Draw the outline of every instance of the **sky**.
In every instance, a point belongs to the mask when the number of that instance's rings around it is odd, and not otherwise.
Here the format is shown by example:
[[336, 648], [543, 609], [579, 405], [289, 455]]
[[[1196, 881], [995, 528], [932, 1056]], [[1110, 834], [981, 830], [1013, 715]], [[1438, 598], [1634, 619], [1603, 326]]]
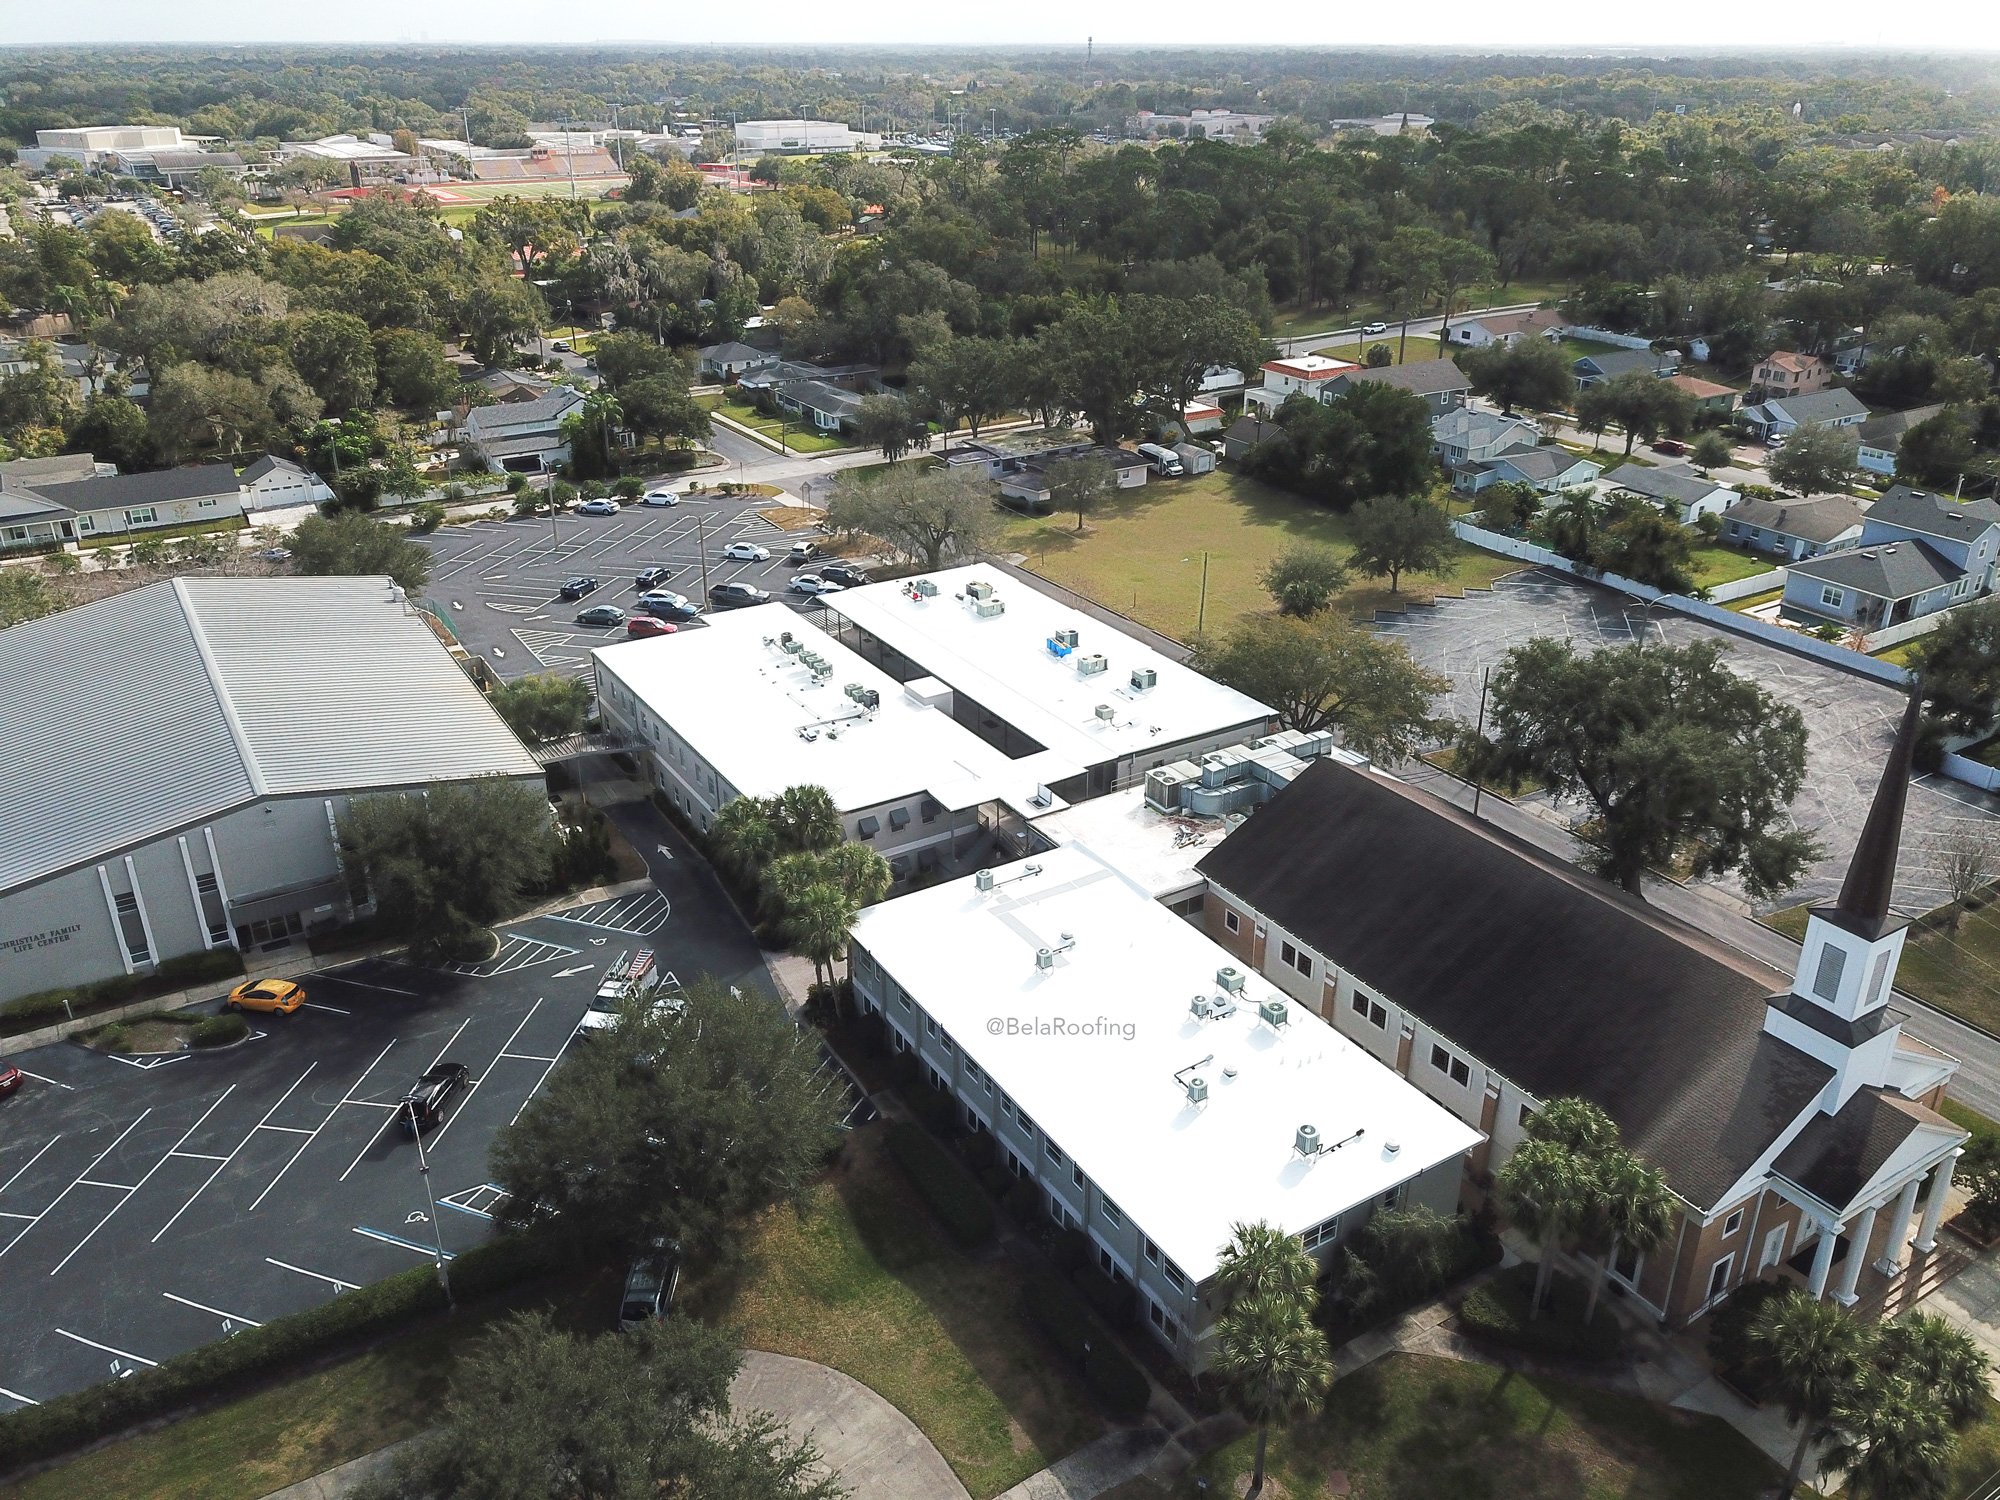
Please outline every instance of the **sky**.
[[1084, 8], [1068, 0], [995, 0], [965, 5], [926, 0], [874, 0], [863, 6], [825, 4], [823, 0], [754, 0], [747, 4], [662, 0], [599, 0], [574, 8], [527, 0], [344, 0], [329, 4], [274, 3], [270, 0], [85, 0], [67, 6], [0, 0], [0, 40], [14, 44], [217, 42], [579, 44], [623, 41], [662, 44], [1082, 44], [1087, 30], [1099, 44], [1280, 46], [1413, 45], [1456, 48], [1639, 47], [1661, 50], [1758, 46], [1956, 51], [2000, 49], [2000, 7], [1991, 0], [1824, 0], [1813, 7], [1744, 5], [1718, 9], [1582, 0], [1495, 3], [1491, 0], [1436, 0], [1423, 5], [1277, 5], [1235, 13], [1205, 0], [1103, 0]]

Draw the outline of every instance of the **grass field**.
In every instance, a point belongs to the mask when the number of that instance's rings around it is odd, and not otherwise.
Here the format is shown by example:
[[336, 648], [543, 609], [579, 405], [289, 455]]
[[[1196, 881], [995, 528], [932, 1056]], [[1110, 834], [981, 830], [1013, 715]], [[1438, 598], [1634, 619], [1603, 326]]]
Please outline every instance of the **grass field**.
[[783, 444], [790, 452], [813, 453], [833, 451], [853, 446], [852, 440], [841, 435], [819, 433], [803, 427], [795, 420], [788, 424], [780, 418], [769, 416], [749, 405], [715, 396], [697, 398], [708, 409]]
[[1373, 337], [1358, 343], [1337, 344], [1318, 349], [1314, 353], [1328, 357], [1366, 365], [1368, 348], [1378, 344], [1386, 345], [1391, 351], [1391, 365], [1430, 359], [1438, 356], [1437, 341], [1434, 335], [1412, 335], [1403, 357], [1399, 357], [1399, 340], [1393, 327], [1389, 334]]
[[[1305, 1500], [1340, 1493], [1378, 1500], [1757, 1500], [1779, 1475], [1768, 1459], [1723, 1421], [1556, 1379], [1421, 1355], [1395, 1354], [1338, 1382], [1323, 1413], [1271, 1437], [1266, 1497]], [[1254, 1462], [1255, 1435], [1234, 1442], [1194, 1467], [1215, 1496], [1241, 1495]], [[1192, 1482], [1176, 1488], [1139, 1480], [1110, 1492], [1103, 1500], [1165, 1500], [1193, 1493]], [[1335, 1473], [1345, 1474], [1347, 1489], [1332, 1487]]]
[[1712, 542], [1694, 548], [1693, 569], [1697, 587], [1711, 587], [1770, 571], [1772, 564], [1768, 559], [1717, 543]]
[[[1297, 541], [1320, 542], [1343, 554], [1351, 551], [1344, 518], [1246, 476], [1220, 471], [1179, 481], [1157, 481], [1117, 494], [1089, 517], [1083, 534], [1076, 533], [1074, 516], [1012, 517], [1004, 524], [998, 548], [1025, 553], [1027, 567], [1180, 640], [1192, 639], [1199, 619], [1211, 634], [1272, 605], [1257, 576], [1280, 551]], [[1459, 544], [1450, 574], [1439, 579], [1404, 577], [1401, 595], [1391, 595], [1384, 580], [1357, 579], [1335, 606], [1357, 616], [1488, 584], [1520, 563]], [[1204, 552], [1208, 569], [1206, 613], [1201, 606]]]

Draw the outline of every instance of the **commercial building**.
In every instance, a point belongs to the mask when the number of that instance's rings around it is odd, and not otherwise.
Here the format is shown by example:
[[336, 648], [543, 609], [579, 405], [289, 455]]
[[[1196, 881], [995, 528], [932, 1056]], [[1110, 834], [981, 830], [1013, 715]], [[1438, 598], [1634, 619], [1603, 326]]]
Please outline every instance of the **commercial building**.
[[387, 578], [185, 578], [156, 583], [0, 632], [0, 869], [0, 998], [154, 969], [162, 960], [218, 947], [283, 945], [315, 926], [351, 916], [358, 901], [337, 854], [334, 825], [353, 797], [492, 775], [541, 787], [543, 773]]
[[984, 563], [838, 593], [826, 599], [840, 639], [901, 684], [932, 678], [949, 690], [952, 716], [1014, 760], [1046, 754], [1081, 771], [1058, 780], [1043, 778], [1057, 795], [1072, 802], [1141, 782], [1152, 769], [1266, 735], [1278, 727], [1274, 710], [1201, 674], [1132, 633], [1069, 604], [1018, 576]]
[[399, 151], [387, 135], [359, 136], [340, 134], [307, 141], [283, 142], [278, 149], [281, 161], [289, 161], [301, 157], [311, 157], [336, 163], [345, 169], [351, 186], [358, 187], [400, 179], [423, 169], [422, 159]]
[[741, 121], [734, 126], [735, 149], [743, 153], [768, 154], [869, 151], [882, 149], [882, 137], [879, 133], [856, 131], [844, 123], [807, 119]]
[[1457, 1207], [1462, 1157], [1481, 1137], [1266, 981], [1240, 971], [1228, 954], [1083, 850], [1062, 849], [909, 894], [864, 911], [850, 945], [857, 1003], [880, 1022], [894, 1051], [916, 1057], [930, 1086], [953, 1096], [969, 1129], [992, 1138], [1001, 1163], [1038, 1187], [1050, 1218], [1085, 1235], [1098, 1268], [1115, 1283], [1132, 1289], [1145, 1327], [1191, 1369], [1209, 1358], [1213, 1312], [1206, 1291], [1235, 1224], [1267, 1222], [1295, 1235], [1323, 1261], [1385, 1205], [1420, 1205], [1448, 1214]]
[[1626, 1144], [1666, 1175], [1682, 1221], [1657, 1250], [1618, 1252], [1609, 1275], [1625, 1294], [1673, 1326], [1698, 1318], [1747, 1281], [1774, 1277], [1850, 1304], [1884, 1296], [1933, 1252], [1964, 1131], [1935, 1111], [1958, 1063], [1904, 1032], [1889, 1003], [1906, 924], [1889, 909], [1918, 715], [1912, 699], [1837, 902], [1812, 910], [1796, 972], [1784, 974], [1422, 792], [1380, 774], [1318, 760], [1200, 862], [1209, 883], [1206, 929], [1246, 970], [1266, 977], [1487, 1137], [1467, 1162], [1477, 1189], [1519, 1144], [1526, 1120], [1549, 1100], [1577, 1095], [1599, 1104], [1619, 1126]]

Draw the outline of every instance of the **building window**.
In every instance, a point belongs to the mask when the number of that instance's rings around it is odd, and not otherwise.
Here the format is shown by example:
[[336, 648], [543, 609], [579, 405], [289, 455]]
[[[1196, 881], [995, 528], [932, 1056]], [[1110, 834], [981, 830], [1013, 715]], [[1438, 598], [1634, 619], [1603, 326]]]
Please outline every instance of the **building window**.
[[1353, 995], [1350, 1002], [1352, 1010], [1357, 1014], [1365, 1018], [1369, 1011], [1369, 1002], [1366, 996], [1357, 990]]
[[935, 1038], [941, 1036], [941, 1028], [934, 1018], [926, 1016], [924, 1022], [926, 1033]]
[[1290, 942], [1281, 942], [1281, 962], [1293, 968], [1303, 976], [1309, 978], [1313, 975], [1313, 960], [1305, 955]]
[[1369, 1019], [1371, 1024], [1379, 1029], [1386, 1029], [1386, 1010], [1380, 1003], [1371, 1003], [1369, 1007]]
[[1104, 1219], [1115, 1228], [1123, 1228], [1125, 1221], [1122, 1212], [1115, 1203], [1107, 1198], [1100, 1198], [1099, 1207]]
[[1045, 1140], [1044, 1147], [1046, 1157], [1049, 1162], [1057, 1166], [1065, 1165], [1066, 1157], [1062, 1150], [1051, 1140]]
[[1161, 1253], [1157, 1245], [1148, 1238], [1143, 1240], [1143, 1253], [1148, 1263], [1156, 1267], [1161, 1264]]
[[1827, 944], [1822, 947], [1813, 985], [1814, 994], [1819, 998], [1832, 1003], [1837, 997], [1844, 969], [1846, 956], [1843, 950], [1831, 944]]
[[127, 525], [134, 525], [153, 524], [156, 519], [156, 511], [151, 507], [130, 508], [124, 513]]
[[210, 509], [215, 507], [218, 502], [213, 498], [205, 498], [198, 501], [198, 509]]
[[1340, 1226], [1340, 1216], [1336, 1216], [1311, 1227], [1300, 1236], [1305, 1248], [1310, 1251], [1331, 1242], [1337, 1238]]
[[1458, 1058], [1441, 1046], [1434, 1044], [1430, 1054], [1431, 1067], [1447, 1074], [1454, 1083], [1462, 1086], [1469, 1083], [1469, 1064], [1463, 1059]]
[[1724, 1238], [1733, 1236], [1741, 1230], [1743, 1219], [1743, 1210], [1739, 1209], [1728, 1215], [1723, 1225], [1722, 1234]]
[[1733, 1253], [1724, 1256], [1713, 1265], [1708, 1283], [1707, 1298], [1712, 1301], [1720, 1297], [1728, 1288], [1734, 1258]]
[[1844, 591], [1838, 588], [1823, 585], [1821, 593], [1821, 603], [1828, 607], [1837, 609], [1844, 606]]
[[1164, 1260], [1161, 1265], [1162, 1272], [1168, 1282], [1177, 1290], [1185, 1292], [1188, 1284], [1185, 1274], [1170, 1260]]
[[1225, 929], [1232, 934], [1240, 932], [1240, 919], [1237, 913], [1225, 910], [1223, 918]]

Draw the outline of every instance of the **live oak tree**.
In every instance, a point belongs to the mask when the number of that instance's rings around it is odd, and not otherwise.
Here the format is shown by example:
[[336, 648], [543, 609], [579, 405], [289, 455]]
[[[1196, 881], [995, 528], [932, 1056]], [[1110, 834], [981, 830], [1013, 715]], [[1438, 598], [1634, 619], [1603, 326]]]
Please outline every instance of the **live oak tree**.
[[294, 571], [302, 575], [362, 576], [387, 575], [407, 593], [418, 593], [428, 581], [432, 560], [431, 551], [408, 536], [403, 529], [372, 520], [365, 515], [349, 511], [330, 516], [311, 516], [296, 529], [289, 543]]
[[1432, 711], [1434, 700], [1449, 688], [1449, 680], [1420, 668], [1400, 642], [1379, 637], [1327, 612], [1309, 620], [1280, 616], [1247, 619], [1220, 643], [1204, 643], [1196, 652], [1199, 669], [1276, 708], [1285, 727], [1308, 732], [1337, 727], [1348, 747], [1375, 760], [1396, 761], [1407, 757], [1442, 730]]
[[529, 743], [538, 743], [578, 733], [583, 729], [591, 698], [590, 684], [585, 679], [547, 672], [531, 674], [496, 686], [489, 695], [489, 702], [520, 738]]
[[1938, 629], [1916, 643], [1910, 655], [1918, 674], [1926, 711], [1918, 753], [1919, 764], [1934, 765], [1948, 736], [1985, 735], [2000, 712], [2000, 600], [1989, 600], [1947, 611]]
[[1846, 429], [1810, 423], [1794, 430], [1782, 448], [1768, 456], [1766, 465], [1772, 479], [1781, 486], [1802, 496], [1844, 489], [1856, 475], [1859, 447], [1858, 439]]
[[855, 424], [856, 435], [864, 446], [879, 449], [889, 463], [894, 464], [910, 451], [924, 431], [924, 426], [913, 413], [907, 401], [895, 395], [879, 394], [866, 397], [859, 404]]
[[1582, 862], [1637, 896], [1646, 870], [1684, 866], [1697, 876], [1735, 872], [1753, 898], [1773, 897], [1790, 888], [1819, 849], [1808, 833], [1787, 825], [1788, 806], [1804, 781], [1807, 731], [1801, 713], [1727, 668], [1718, 642], [1580, 652], [1567, 641], [1539, 637], [1509, 651], [1493, 675], [1486, 736], [1464, 741], [1471, 774], [1512, 783], [1531, 778], [1550, 787], [1556, 799], [1583, 802], [1591, 812], [1592, 839]]
[[740, 997], [706, 976], [689, 984], [676, 1008], [633, 1002], [589, 1046], [573, 1049], [524, 1112], [495, 1138], [491, 1158], [496, 1181], [511, 1195], [502, 1217], [588, 1253], [628, 1253], [661, 1237], [678, 1244], [689, 1257], [705, 1261], [729, 1250], [747, 1216], [797, 1193], [834, 1144], [845, 1102], [822, 1071], [816, 1042], [762, 996]]
[[828, 505], [828, 524], [836, 530], [873, 535], [928, 571], [937, 571], [949, 557], [975, 557], [992, 534], [997, 520], [994, 502], [986, 480], [961, 470], [894, 468], [865, 480], [843, 474]]
[[1436, 476], [1428, 406], [1421, 397], [1380, 382], [1359, 381], [1329, 403], [1293, 394], [1278, 408], [1274, 418], [1283, 436], [1258, 443], [1245, 460], [1245, 469], [1256, 477], [1343, 511], [1366, 499], [1384, 495], [1411, 495], [1425, 490]]
[[1625, 430], [1625, 454], [1629, 457], [1637, 441], [1650, 440], [1663, 433], [1674, 434], [1685, 432], [1692, 424], [1694, 409], [1692, 399], [1687, 393], [1646, 371], [1632, 371], [1578, 392], [1575, 407], [1579, 426], [1597, 433], [1613, 423]]
[[1564, 405], [1574, 388], [1570, 364], [1559, 346], [1531, 336], [1508, 343], [1495, 343], [1457, 353], [1456, 360], [1477, 393], [1499, 403], [1507, 415], [1516, 408], [1545, 409]]
[[1355, 570], [1369, 577], [1389, 576], [1392, 594], [1399, 592], [1400, 578], [1405, 571], [1434, 576], [1450, 569], [1456, 541], [1448, 514], [1437, 504], [1420, 496], [1385, 496], [1363, 501], [1350, 514], [1348, 526], [1354, 549], [1351, 562]]
[[1055, 460], [1046, 465], [1045, 474], [1053, 508], [1058, 511], [1075, 513], [1077, 520], [1076, 529], [1081, 533], [1087, 515], [1114, 492], [1116, 483], [1114, 471], [1108, 456], [1092, 452]]
[[729, 1496], [733, 1500], [837, 1500], [847, 1492], [826, 1476], [811, 1443], [793, 1440], [767, 1413], [732, 1413], [729, 1389], [742, 1357], [729, 1333], [683, 1316], [652, 1320], [631, 1332], [585, 1335], [561, 1329], [543, 1311], [511, 1314], [456, 1361], [442, 1423], [400, 1452], [386, 1471], [359, 1486], [356, 1500], [620, 1500], [629, 1496], [684, 1497]]

